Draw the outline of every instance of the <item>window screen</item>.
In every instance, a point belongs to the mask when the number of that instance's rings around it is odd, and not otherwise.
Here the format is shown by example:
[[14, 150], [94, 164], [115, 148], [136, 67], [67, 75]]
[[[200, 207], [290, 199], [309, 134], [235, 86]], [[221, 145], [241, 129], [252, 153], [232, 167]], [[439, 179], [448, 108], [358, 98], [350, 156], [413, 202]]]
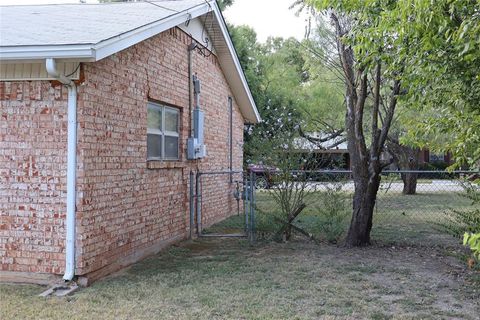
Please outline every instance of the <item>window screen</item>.
[[148, 102], [147, 120], [148, 124], [147, 131], [147, 160], [179, 160], [179, 111], [178, 109], [151, 102]]

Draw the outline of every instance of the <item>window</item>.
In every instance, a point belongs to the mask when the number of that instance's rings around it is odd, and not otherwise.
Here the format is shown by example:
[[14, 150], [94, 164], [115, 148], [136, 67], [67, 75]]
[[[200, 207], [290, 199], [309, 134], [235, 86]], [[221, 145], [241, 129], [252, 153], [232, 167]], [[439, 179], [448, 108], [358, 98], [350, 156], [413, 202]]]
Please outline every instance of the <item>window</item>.
[[147, 118], [148, 122], [147, 135], [147, 160], [179, 160], [179, 111], [178, 109], [151, 102], [148, 102], [148, 113]]

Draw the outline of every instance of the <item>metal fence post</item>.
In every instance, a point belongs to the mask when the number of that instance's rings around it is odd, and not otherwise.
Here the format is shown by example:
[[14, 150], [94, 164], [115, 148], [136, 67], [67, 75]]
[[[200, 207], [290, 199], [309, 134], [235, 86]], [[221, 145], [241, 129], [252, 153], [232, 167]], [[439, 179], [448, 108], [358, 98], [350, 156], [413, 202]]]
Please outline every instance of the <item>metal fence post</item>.
[[254, 243], [254, 195], [255, 189], [254, 178], [254, 174], [251, 170], [249, 180], [249, 213], [250, 217], [249, 232], [249, 237], [250, 243]]
[[202, 228], [202, 224], [201, 207], [202, 197], [200, 189], [200, 185], [201, 173], [197, 171], [196, 178], [196, 204], [197, 224], [197, 235], [201, 236]]
[[[373, 225], [381, 231], [381, 240], [397, 239], [396, 237], [406, 230], [415, 230], [419, 232], [436, 232], [432, 226], [442, 221], [445, 204], [462, 207], [469, 201], [457, 197], [463, 196], [459, 192], [465, 192], [461, 175], [465, 175], [469, 178], [474, 178], [480, 174], [478, 171], [458, 171], [450, 172], [409, 170], [411, 171], [385, 170], [382, 174], [382, 178], [374, 205]], [[270, 192], [262, 190], [263, 186], [260, 182], [261, 177], [257, 171], [235, 171], [235, 174], [242, 174], [241, 182], [243, 186], [238, 186], [236, 192], [232, 193], [233, 185], [229, 185], [227, 175], [231, 175], [233, 171], [229, 170], [213, 171], [200, 171], [192, 168], [190, 172], [190, 237], [195, 237], [195, 232], [201, 237], [223, 237], [248, 238], [249, 243], [253, 245], [256, 241], [256, 203], [259, 202], [259, 239], [263, 238], [264, 232], [268, 236], [270, 230], [263, 230], [263, 207], [268, 205], [272, 196]], [[339, 205], [348, 209], [352, 204], [352, 200], [355, 190], [355, 184], [351, 177], [351, 171], [345, 170], [328, 170], [304, 171], [296, 170], [291, 173], [300, 179], [309, 178], [306, 190], [314, 192], [325, 193], [330, 190], [341, 193], [337, 200]], [[221, 211], [229, 210], [225, 213], [229, 217], [235, 214], [233, 196], [237, 200], [241, 199], [243, 206], [242, 210], [244, 217], [235, 216], [224, 225], [218, 225], [209, 230], [210, 222], [215, 223], [220, 216], [215, 215]], [[401, 179], [401, 174], [417, 174], [418, 182], [416, 192], [418, 196], [403, 196], [404, 184]], [[204, 208], [206, 215], [206, 233], [202, 234], [203, 223], [202, 216]], [[203, 190], [205, 190], [205, 206], [203, 206]], [[477, 186], [473, 185], [475, 191], [480, 190]], [[257, 188], [256, 184], [256, 178], [260, 180]], [[256, 197], [258, 187], [260, 197]], [[420, 203], [427, 200], [433, 203]], [[423, 198], [422, 194], [429, 194]], [[237, 201], [237, 215], [239, 209]]]
[[252, 236], [252, 241], [250, 242], [254, 243], [256, 240], [256, 227], [255, 222], [256, 224], [256, 218], [255, 216], [256, 212], [255, 208], [256, 204], [256, 193], [255, 195], [256, 189], [256, 175], [253, 175], [252, 180], [252, 200], [251, 198], [252, 204], [251, 222], [252, 228], [251, 226], [252, 232], [251, 230]]
[[242, 197], [243, 201], [243, 208], [245, 219], [245, 233], [248, 237], [249, 235], [249, 230], [250, 232], [249, 223], [249, 213], [247, 205], [248, 201], [249, 193], [249, 187], [248, 178], [245, 174], [243, 177], [243, 193]]
[[189, 177], [190, 183], [190, 199], [189, 197], [190, 222], [189, 239], [193, 239], [194, 227], [195, 210], [194, 206], [195, 204], [194, 183], [194, 175], [193, 171], [190, 171]]

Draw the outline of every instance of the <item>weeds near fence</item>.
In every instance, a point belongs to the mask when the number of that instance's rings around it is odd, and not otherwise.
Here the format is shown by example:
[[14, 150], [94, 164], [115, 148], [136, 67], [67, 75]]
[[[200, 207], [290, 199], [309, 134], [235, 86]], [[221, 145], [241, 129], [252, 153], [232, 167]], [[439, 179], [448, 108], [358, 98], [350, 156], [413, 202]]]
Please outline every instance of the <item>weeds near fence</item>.
[[450, 209], [444, 212], [445, 216], [444, 220], [438, 223], [439, 226], [448, 233], [458, 238], [462, 238], [466, 232], [471, 233], [480, 233], [480, 191], [478, 183], [473, 183], [466, 181], [462, 181], [458, 183], [464, 190], [459, 194], [464, 198], [471, 201], [471, 205], [469, 208], [462, 210], [454, 209]]
[[[308, 199], [306, 208], [302, 211], [295, 220], [294, 225], [299, 229], [293, 229], [293, 233], [300, 237], [305, 238], [305, 237], [321, 241], [325, 240], [331, 243], [338, 243], [342, 238], [347, 228], [351, 205], [351, 196], [342, 190], [341, 184], [337, 184], [327, 185], [323, 191], [312, 191], [308, 192]], [[283, 226], [281, 218], [283, 216], [272, 191], [262, 191], [257, 193], [256, 222], [257, 237], [261, 239], [275, 239], [275, 233]]]
[[[450, 247], [460, 244], [460, 239], [451, 238], [439, 225], [449, 221], [447, 213], [472, 211], [472, 197], [461, 196], [465, 192], [459, 183], [460, 178], [438, 172], [423, 172], [419, 175], [423, 179], [418, 181], [417, 193], [413, 195], [402, 195], [403, 184], [400, 179], [395, 178], [400, 172], [391, 172], [388, 177], [382, 180], [381, 192], [378, 193], [373, 221], [372, 238], [377, 243]], [[297, 218], [294, 223], [316, 239], [332, 242], [340, 242], [342, 238], [342, 231], [347, 229], [351, 212], [351, 198], [354, 186], [346, 172], [325, 171], [319, 172], [307, 182], [305, 192], [309, 195], [305, 197], [307, 206]], [[272, 194], [272, 190], [259, 189], [257, 193], [257, 231], [261, 238], [267, 238], [280, 225], [274, 220], [281, 210]], [[472, 219], [478, 218], [478, 214], [473, 213]], [[305, 236], [297, 234], [297, 238]]]
[[338, 183], [331, 186], [325, 186], [326, 190], [318, 193], [318, 202], [314, 205], [318, 215], [314, 227], [318, 233], [318, 236], [323, 238], [332, 243], [336, 243], [340, 241], [345, 232], [347, 227], [348, 217], [350, 216], [351, 200], [349, 195], [342, 191], [342, 184]]
[[[458, 173], [455, 177], [441, 173], [429, 172], [418, 174], [424, 179], [418, 181], [417, 193], [413, 195], [402, 195], [403, 184], [400, 179], [395, 179], [401, 172], [389, 173], [389, 177], [382, 180], [382, 192], [378, 192], [373, 220], [372, 239], [375, 243], [395, 245], [453, 247], [459, 245], [464, 232], [478, 230], [479, 207], [472, 197], [478, 196], [478, 189], [463, 189]], [[305, 171], [303, 176], [297, 174], [289, 176], [291, 185], [295, 186], [297, 177], [303, 179], [302, 201], [306, 206], [292, 223], [296, 227], [300, 228], [302, 232], [292, 228], [293, 239], [311, 239], [338, 243], [342, 241], [343, 232], [347, 230], [351, 213], [354, 184], [349, 178], [348, 172], [328, 171], [309, 172]], [[278, 192], [288, 194], [287, 184], [278, 183], [269, 189], [259, 188], [255, 189], [255, 219], [257, 240], [273, 240], [276, 232], [285, 225], [285, 214], [278, 199]], [[243, 213], [239, 216], [231, 217], [208, 231], [225, 233], [241, 224], [244, 218]], [[451, 230], [456, 229], [457, 238], [451, 237], [445, 228], [439, 225], [449, 225]], [[453, 215], [459, 219], [454, 220]]]
[[463, 245], [471, 249], [471, 258], [467, 259], [467, 263], [470, 268], [474, 268], [480, 270], [479, 264], [480, 258], [480, 185], [477, 180], [476, 182], [463, 181], [459, 183], [463, 189], [462, 197], [471, 201], [471, 206], [465, 210], [458, 210], [452, 209], [445, 212], [446, 218], [444, 221], [437, 224], [445, 231], [457, 238], [463, 238]]

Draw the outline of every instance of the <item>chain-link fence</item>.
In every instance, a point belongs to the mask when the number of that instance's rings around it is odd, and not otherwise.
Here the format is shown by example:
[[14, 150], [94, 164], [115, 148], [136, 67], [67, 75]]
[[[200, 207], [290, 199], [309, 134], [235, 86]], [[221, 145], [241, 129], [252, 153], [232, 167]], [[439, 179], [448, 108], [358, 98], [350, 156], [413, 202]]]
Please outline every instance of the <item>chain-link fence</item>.
[[[372, 240], [381, 243], [398, 243], [416, 245], [440, 245], [445, 246], [459, 241], [448, 234], [450, 224], [455, 223], [455, 212], [463, 212], [478, 208], [465, 194], [464, 187], [477, 173], [471, 172], [415, 171], [386, 171], [382, 175], [373, 217]], [[275, 231], [282, 227], [288, 220], [287, 212], [296, 210], [295, 204], [288, 208], [288, 202], [304, 203], [305, 207], [294, 219], [294, 232], [300, 237], [308, 236], [315, 239], [333, 242], [339, 241], [345, 236], [351, 217], [354, 186], [350, 171], [296, 171], [290, 173], [291, 177], [284, 179], [276, 179], [277, 172], [257, 173], [257, 180], [256, 199], [256, 223], [259, 237], [275, 237]]]
[[[255, 234], [259, 239], [271, 239], [285, 236], [290, 228], [294, 237], [308, 238], [320, 241], [339, 242], [345, 236], [351, 219], [354, 184], [350, 171], [295, 171], [284, 175], [276, 170], [270, 169], [264, 172], [202, 172], [197, 174], [192, 213], [200, 236], [235, 236], [250, 237]], [[470, 185], [475, 193], [480, 192], [477, 185], [468, 182], [479, 177], [478, 172], [408, 171], [384, 171], [382, 175], [373, 216], [372, 240], [378, 243], [437, 246], [448, 246], [460, 241], [451, 236], [452, 232], [459, 234], [472, 221], [478, 225], [479, 217], [471, 216], [469, 221], [465, 220], [471, 211], [478, 215], [479, 205], [466, 196], [466, 188]]]
[[253, 175], [244, 173], [243, 171], [205, 171], [196, 173], [195, 178], [191, 175], [191, 180], [196, 182], [190, 184], [196, 186], [190, 190], [190, 204], [191, 220], [197, 226], [191, 225], [191, 230], [196, 229], [197, 236], [204, 237], [242, 237], [249, 238], [253, 242], [254, 208]]

